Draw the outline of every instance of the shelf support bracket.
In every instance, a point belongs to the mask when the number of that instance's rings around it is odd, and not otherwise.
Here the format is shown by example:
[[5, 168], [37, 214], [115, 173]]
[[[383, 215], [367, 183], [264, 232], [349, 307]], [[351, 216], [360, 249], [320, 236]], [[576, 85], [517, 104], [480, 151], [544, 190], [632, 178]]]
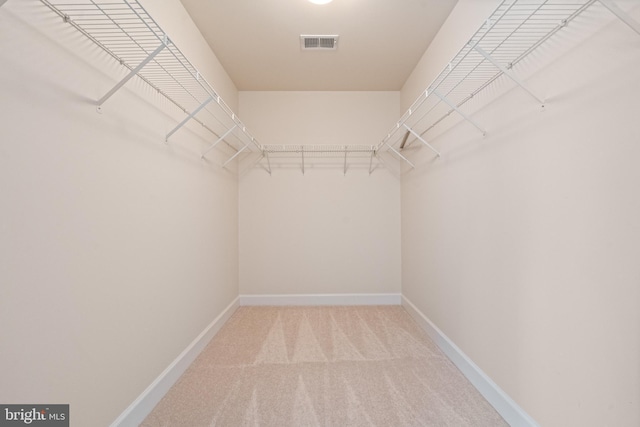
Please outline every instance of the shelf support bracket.
[[599, 0], [600, 3], [637, 33], [640, 35], [640, 23], [631, 17], [625, 12], [621, 9], [611, 0]]
[[405, 124], [403, 126], [412, 134], [419, 140], [429, 148], [436, 153], [437, 157], [440, 157], [441, 154], [434, 147], [421, 137], [417, 132], [413, 131], [410, 127]]
[[204, 159], [205, 155], [210, 151], [219, 143], [225, 139], [237, 126], [238, 125], [234, 125], [233, 127], [228, 130], [213, 143], [202, 153], [201, 158], [202, 159]]
[[479, 53], [486, 59], [499, 69], [502, 73], [506, 75], [524, 90], [531, 96], [539, 102], [539, 103], [544, 105], [544, 100], [543, 100], [530, 90], [528, 88], [514, 73], [502, 65], [477, 45], [470, 46]]
[[372, 146], [370, 160], [369, 171], [369, 175], [373, 174], [372, 173], [372, 166], [373, 158], [375, 154], [375, 148], [374, 150]]
[[136, 67], [130, 71], [128, 75], [126, 76], [108, 92], [101, 98], [97, 102], [98, 107], [102, 106], [103, 103], [107, 100], [134, 76], [138, 74], [139, 71], [157, 55], [166, 47], [168, 46], [168, 40], [165, 35], [165, 40], [146, 58]]
[[165, 138], [165, 142], [168, 142], [168, 139], [178, 130], [183, 126], [191, 119], [210, 103], [214, 98], [211, 96], [206, 100], [198, 107], [194, 110], [181, 122], [173, 129], [167, 134]]
[[249, 144], [246, 144], [222, 165], [223, 168], [238, 156], [247, 148], [249, 147]]
[[447, 98], [435, 90], [433, 90], [430, 92], [454, 110], [466, 120], [479, 130], [483, 136], [486, 135], [486, 131], [482, 128], [473, 120], [458, 107]]
[[414, 164], [411, 162], [404, 156], [396, 150], [390, 145], [389, 144], [389, 149], [406, 162], [413, 168], [415, 168]]
[[264, 153], [264, 154], [267, 160], [268, 168], [268, 172], [271, 177], [272, 174], [271, 166], [270, 161], [269, 154], [266, 150]]
[[344, 160], [344, 174], [346, 177], [347, 167], [347, 148], [345, 145], [344, 149], [345, 153]]

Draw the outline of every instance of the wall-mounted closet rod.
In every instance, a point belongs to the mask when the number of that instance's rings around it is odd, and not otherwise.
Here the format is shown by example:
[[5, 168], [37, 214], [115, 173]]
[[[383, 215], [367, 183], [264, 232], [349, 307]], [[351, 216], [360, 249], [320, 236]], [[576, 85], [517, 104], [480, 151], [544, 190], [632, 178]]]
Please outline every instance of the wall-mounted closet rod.
[[364, 161], [368, 160], [369, 170], [370, 175], [373, 170], [373, 159], [376, 155], [375, 146], [371, 145], [353, 144], [342, 145], [328, 144], [311, 144], [307, 145], [293, 144], [276, 144], [274, 145], [263, 145], [263, 158], [267, 157], [267, 171], [270, 172], [272, 168], [271, 161], [272, 157], [277, 158], [287, 159], [289, 164], [292, 159], [298, 160], [303, 176], [314, 163], [314, 161], [324, 165], [335, 162], [339, 159], [344, 174], [346, 174], [352, 164], [363, 165]]
[[299, 154], [303, 149], [306, 157], [313, 154], [324, 155], [335, 153], [343, 154], [344, 152], [353, 153], [362, 153], [369, 154], [375, 151], [375, 146], [371, 145], [352, 144], [348, 145], [318, 144], [309, 145], [283, 144], [266, 144], [262, 146], [264, 151], [275, 154], [281, 154], [292, 153]]
[[[184, 110], [188, 115], [185, 123], [202, 109], [211, 101], [214, 97], [219, 107], [227, 116], [231, 118], [234, 124], [234, 128], [237, 126], [241, 128], [243, 133], [248, 137], [250, 141], [255, 143], [255, 138], [249, 134], [246, 128], [232, 110], [216, 92], [208, 82], [203, 78], [199, 72], [183, 54], [180, 50], [175, 47], [180, 57], [174, 51], [169, 50], [173, 57], [188, 71], [198, 84], [210, 97], [201, 104], [195, 109], [193, 113], [189, 114], [186, 109]], [[152, 30], [149, 25], [135, 9], [130, 4], [131, 10], [135, 13], [137, 17], [141, 19], [150, 30]], [[157, 24], [148, 14], [145, 9], [140, 6], [142, 10], [157, 27]], [[262, 148], [256, 143], [257, 148], [260, 149]], [[178, 81], [179, 86], [185, 87]], [[168, 41], [165, 33], [164, 39]], [[130, 0], [125, 0], [128, 5]], [[95, 0], [90, 1], [95, 2]], [[172, 78], [173, 76], [169, 74]]]
[[[97, 102], [101, 105], [135, 75], [139, 77], [181, 110], [188, 116], [166, 135], [165, 141], [190, 120], [194, 120], [217, 137], [229, 129], [237, 127], [242, 130], [237, 134], [227, 133], [225, 137], [233, 135], [233, 140], [224, 140], [225, 144], [237, 153], [248, 149], [262, 151], [261, 147], [235, 114], [178, 48], [171, 41], [164, 32], [137, 0], [41, 0], [41, 2], [124, 66], [130, 72], [117, 85]], [[207, 112], [207, 116], [194, 117], [202, 111]], [[211, 107], [211, 100], [215, 100], [217, 106]]]
[[[459, 59], [457, 64], [453, 64], [459, 54], [464, 51], [464, 46], [453, 59], [443, 69], [429, 86], [420, 95], [409, 108], [405, 114], [400, 119], [396, 125], [378, 145], [376, 150], [379, 150], [385, 146], [389, 140], [414, 112], [418, 110], [437, 86], [439, 82], [447, 78], [454, 70], [467, 56], [469, 52], [466, 53]], [[511, 4], [494, 20], [487, 19], [483, 25], [472, 37], [470, 41], [487, 26], [487, 28], [482, 36], [476, 42], [477, 45], [501, 20], [511, 9], [515, 4], [517, 0], [512, 0]], [[504, 3], [504, 2], [495, 9], [491, 16], [497, 12]]]
[[[558, 31], [567, 25], [572, 20], [576, 17], [597, 0], [592, 0], [584, 5], [576, 12], [569, 17], [558, 22], [554, 29], [552, 30], [534, 44], [527, 49], [511, 62], [512, 67], [518, 63], [534, 50], [551, 37]], [[502, 73], [498, 73], [474, 90], [460, 101], [459, 103], [455, 104], [458, 108], [458, 109], [468, 102], [490, 85], [496, 80], [502, 76]], [[436, 126], [449, 116], [455, 110], [451, 109], [435, 121], [419, 134], [423, 135]], [[423, 115], [417, 122], [421, 121], [422, 118], [432, 110], [430, 110]], [[448, 68], [451, 68], [451, 63], [449, 63]]]
[[[577, 10], [569, 16], [559, 21], [556, 26], [543, 37], [523, 52], [516, 58], [510, 62], [508, 68], [512, 68], [529, 54], [567, 25], [578, 16], [597, 1], [607, 8], [637, 33], [640, 34], [640, 24], [632, 18], [625, 12], [617, 6], [617, 4], [610, 0], [589, 0]], [[503, 73], [498, 73], [489, 80], [472, 92], [456, 105], [459, 108], [500, 77]], [[423, 135], [448, 116], [453, 111], [449, 111], [420, 134]], [[542, 101], [538, 97], [532, 94], [538, 101]]]
[[[467, 70], [463, 77], [454, 85], [448, 91], [445, 95], [439, 93], [435, 88], [440, 86], [443, 82], [459, 68], [465, 69], [461, 66], [471, 53], [471, 49], [467, 50], [456, 63], [456, 58], [460, 53], [465, 51], [464, 46], [459, 53], [445, 67], [443, 71], [444, 75], [441, 79], [440, 75], [424, 92], [425, 98], [431, 94], [435, 95], [438, 99], [429, 110], [424, 113], [415, 123], [418, 123], [438, 107], [440, 100], [452, 108], [444, 114], [437, 122], [438, 123], [455, 111], [479, 130], [480, 130], [483, 136], [486, 135], [486, 131], [466, 114], [460, 108], [462, 103], [456, 105], [447, 98], [455, 89], [466, 81], [470, 81], [475, 73], [483, 63], [477, 63]], [[474, 41], [472, 37], [468, 44], [471, 48], [475, 48], [502, 20], [505, 16], [515, 5], [517, 0], [513, 0], [505, 10], [496, 19], [488, 18], [483, 25], [488, 27], [482, 35], [478, 39]], [[493, 47], [492, 52], [496, 50], [500, 45]], [[425, 130], [419, 134], [422, 136], [428, 131]], [[475, 33], [477, 34], [485, 27], [483, 26]], [[497, 74], [494, 79], [501, 75]], [[511, 34], [516, 31], [512, 29]]]
[[[612, 0], [589, 0], [577, 1], [552, 0], [536, 1], [504, 0], [494, 11], [479, 29], [419, 96], [382, 141], [376, 146], [377, 150], [393, 148], [392, 152], [397, 156], [402, 156], [394, 147], [401, 140], [403, 145], [406, 139], [394, 138], [399, 128], [410, 129], [414, 135], [418, 135], [425, 140], [424, 135], [453, 112], [458, 113], [484, 134], [485, 130], [460, 108], [504, 74], [540, 103], [544, 105], [544, 100], [525, 84], [513, 71], [513, 67], [594, 3], [599, 2], [640, 35], [640, 24], [617, 6]], [[446, 104], [449, 108], [443, 111], [440, 103]], [[406, 162], [406, 157], [400, 157]]]
[[[47, 0], [41, 0], [43, 4], [44, 4], [60, 16], [64, 22], [69, 24], [101, 48], [122, 65], [132, 71], [134, 68], [125, 62], [121, 57], [117, 55], [104, 44], [94, 37], [91, 32], [90, 32], [73, 20], [72, 20], [70, 16], [59, 9]], [[139, 79], [140, 78], [152, 87], [159, 93], [166, 97], [180, 109], [184, 111], [184, 107], [171, 98], [149, 80], [143, 76], [138, 74]], [[105, 36], [100, 39], [109, 38], [107, 37], [113, 38], [113, 36]], [[142, 50], [144, 48], [136, 43]], [[123, 46], [127, 46], [131, 43], [127, 43]], [[134, 42], [132, 38], [130, 42]]]

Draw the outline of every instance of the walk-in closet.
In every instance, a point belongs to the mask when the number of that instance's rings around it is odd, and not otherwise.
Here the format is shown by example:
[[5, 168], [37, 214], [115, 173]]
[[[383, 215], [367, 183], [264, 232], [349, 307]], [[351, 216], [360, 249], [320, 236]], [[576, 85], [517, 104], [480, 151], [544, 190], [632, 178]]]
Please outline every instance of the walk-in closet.
[[46, 0], [0, 0], [0, 425], [44, 424], [56, 419], [60, 426], [553, 426], [640, 426], [640, 83], [640, 2], [633, 0]]

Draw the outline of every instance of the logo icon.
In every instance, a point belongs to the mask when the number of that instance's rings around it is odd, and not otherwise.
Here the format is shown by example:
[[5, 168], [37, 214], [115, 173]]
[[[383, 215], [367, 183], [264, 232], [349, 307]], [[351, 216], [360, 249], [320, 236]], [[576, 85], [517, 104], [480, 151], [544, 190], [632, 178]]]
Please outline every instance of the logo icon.
[[0, 427], [34, 426], [35, 427], [69, 427], [69, 404], [12, 404], [8, 405], [0, 404]]

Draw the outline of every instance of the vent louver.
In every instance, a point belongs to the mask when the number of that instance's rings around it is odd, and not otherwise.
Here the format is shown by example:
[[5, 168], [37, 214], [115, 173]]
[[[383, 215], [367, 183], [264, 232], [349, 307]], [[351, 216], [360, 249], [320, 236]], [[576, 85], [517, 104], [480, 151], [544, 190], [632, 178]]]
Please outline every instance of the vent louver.
[[304, 50], [335, 50], [337, 47], [338, 39], [338, 35], [301, 35], [301, 48]]

